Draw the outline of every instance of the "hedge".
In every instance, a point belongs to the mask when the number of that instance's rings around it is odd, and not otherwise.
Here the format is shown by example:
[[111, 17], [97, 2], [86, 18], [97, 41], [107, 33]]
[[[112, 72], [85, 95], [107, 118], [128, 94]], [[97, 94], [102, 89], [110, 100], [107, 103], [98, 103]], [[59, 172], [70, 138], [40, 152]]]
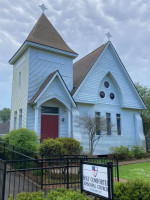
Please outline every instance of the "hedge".
[[45, 156], [55, 155], [58, 154], [56, 155], [65, 154], [80, 154], [82, 150], [82, 147], [80, 146], [80, 142], [72, 138], [58, 138], [54, 139], [51, 138], [47, 139], [43, 140], [43, 141], [40, 145], [39, 151], [40, 155]]
[[111, 152], [114, 156], [114, 158], [116, 158], [120, 160], [128, 160], [139, 159], [146, 158], [147, 154], [145, 150], [141, 147], [137, 146], [122, 146], [122, 145], [119, 147], [114, 147], [110, 148]]
[[10, 196], [8, 200], [88, 200], [89, 198], [84, 194], [82, 194], [78, 191], [68, 190], [63, 188], [59, 188], [57, 189], [55, 190], [57, 191], [52, 190], [48, 193], [46, 197], [44, 197], [44, 193], [40, 191], [39, 192], [27, 193], [23, 192], [17, 195], [16, 199], [13, 198], [12, 195]]
[[[2, 137], [2, 141], [10, 145], [11, 145], [19, 147], [35, 152], [37, 151], [39, 146], [38, 142], [38, 138], [37, 134], [33, 131], [27, 130], [29, 129], [22, 128], [21, 129], [13, 130], [8, 133], [4, 136]], [[22, 151], [21, 153], [23, 153]]]
[[[150, 200], [150, 183], [140, 180], [137, 179], [137, 180], [126, 182], [128, 183], [124, 183], [118, 182], [114, 183], [114, 200]], [[95, 198], [95, 200], [102, 200], [99, 198]]]

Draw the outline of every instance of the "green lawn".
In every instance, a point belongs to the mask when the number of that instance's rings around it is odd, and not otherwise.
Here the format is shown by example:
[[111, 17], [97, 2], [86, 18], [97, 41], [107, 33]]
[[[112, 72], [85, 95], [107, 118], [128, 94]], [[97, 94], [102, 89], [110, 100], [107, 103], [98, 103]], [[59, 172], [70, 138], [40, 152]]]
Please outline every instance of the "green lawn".
[[140, 163], [132, 164], [121, 166], [119, 166], [119, 177], [123, 179], [130, 180], [141, 179], [147, 181], [149, 181], [150, 183], [150, 162], [146, 162], [144, 163]]

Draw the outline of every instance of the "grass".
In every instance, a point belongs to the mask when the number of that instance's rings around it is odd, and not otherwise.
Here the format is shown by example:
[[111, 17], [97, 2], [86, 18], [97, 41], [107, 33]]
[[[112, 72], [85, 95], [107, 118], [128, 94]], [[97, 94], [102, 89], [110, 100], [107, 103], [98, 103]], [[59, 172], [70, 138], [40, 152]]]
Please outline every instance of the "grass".
[[130, 180], [141, 179], [147, 181], [149, 181], [150, 183], [150, 162], [143, 162], [145, 163], [141, 163], [131, 164], [127, 165], [119, 166], [119, 177], [123, 179]]

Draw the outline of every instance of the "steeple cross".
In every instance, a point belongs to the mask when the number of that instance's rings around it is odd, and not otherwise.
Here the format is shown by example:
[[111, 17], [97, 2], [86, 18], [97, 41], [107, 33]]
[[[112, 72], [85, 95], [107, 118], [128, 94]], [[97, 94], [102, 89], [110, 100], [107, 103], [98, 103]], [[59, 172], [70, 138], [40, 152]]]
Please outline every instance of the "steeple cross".
[[46, 6], [43, 4], [38, 6], [42, 9], [43, 12], [43, 14], [45, 10], [47, 10]]
[[107, 36], [108, 40], [109, 41], [112, 36], [110, 33], [111, 32], [107, 32], [105, 35]]

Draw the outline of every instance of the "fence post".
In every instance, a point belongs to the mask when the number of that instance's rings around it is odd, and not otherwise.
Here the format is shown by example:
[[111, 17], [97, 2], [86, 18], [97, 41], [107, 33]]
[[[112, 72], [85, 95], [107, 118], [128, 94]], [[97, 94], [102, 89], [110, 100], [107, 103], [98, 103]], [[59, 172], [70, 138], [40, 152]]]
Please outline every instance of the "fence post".
[[109, 199], [113, 199], [111, 200], [115, 199], [112, 197], [114, 196], [113, 193], [113, 162], [109, 162], [107, 163], [108, 175], [108, 179], [109, 187], [108, 185], [109, 193]]
[[116, 159], [117, 167], [117, 180], [119, 183], [119, 168], [118, 159]]
[[83, 183], [82, 177], [83, 179], [82, 174], [83, 169], [82, 165], [83, 161], [81, 157], [80, 162], [80, 184], [81, 194], [83, 190], [83, 186], [82, 181]]
[[41, 164], [41, 191], [43, 188], [43, 157], [42, 155]]
[[2, 193], [2, 200], [4, 200], [5, 196], [5, 188], [6, 174], [6, 162], [4, 162], [4, 167], [3, 176], [3, 180]]
[[69, 189], [69, 159], [67, 157], [67, 189]]
[[4, 142], [4, 160], [5, 158], [5, 148], [6, 144]]

